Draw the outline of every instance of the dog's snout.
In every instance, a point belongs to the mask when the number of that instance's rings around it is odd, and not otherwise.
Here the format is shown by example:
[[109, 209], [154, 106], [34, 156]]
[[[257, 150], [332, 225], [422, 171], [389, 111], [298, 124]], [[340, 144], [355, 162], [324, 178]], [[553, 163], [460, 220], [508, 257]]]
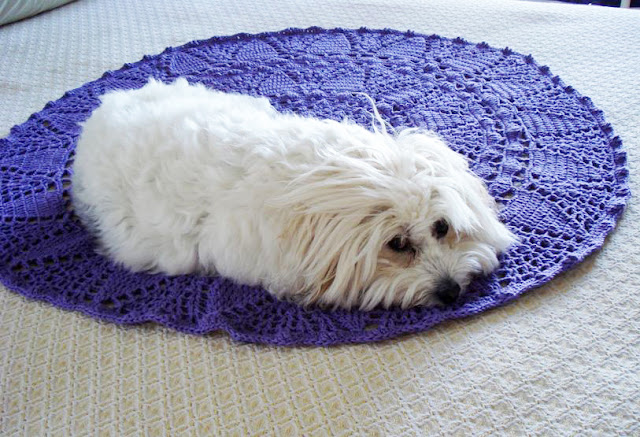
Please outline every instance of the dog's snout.
[[445, 278], [438, 283], [435, 290], [435, 294], [438, 299], [442, 304], [447, 305], [453, 304], [460, 297], [461, 288], [458, 283], [450, 278]]

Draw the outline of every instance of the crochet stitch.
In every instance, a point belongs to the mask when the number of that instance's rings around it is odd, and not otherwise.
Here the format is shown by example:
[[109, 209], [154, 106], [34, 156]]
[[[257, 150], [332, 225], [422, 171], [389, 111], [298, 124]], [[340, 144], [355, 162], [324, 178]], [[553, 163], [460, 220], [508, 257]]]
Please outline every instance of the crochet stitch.
[[[0, 141], [0, 280], [9, 288], [24, 295], [117, 323], [157, 322], [185, 332], [200, 334], [224, 329], [236, 340], [286, 345], [303, 344], [322, 345], [380, 340], [429, 328], [441, 321], [471, 315], [502, 304], [564, 272], [602, 245], [628, 199], [626, 159], [621, 143], [589, 98], [582, 96], [528, 56], [465, 41], [390, 30], [354, 30], [309, 28], [254, 35], [242, 34], [193, 42], [125, 66], [64, 95], [61, 99], [51, 102]], [[69, 196], [73, 154], [81, 123], [99, 103], [99, 96], [110, 90], [140, 88], [151, 76], [167, 82], [181, 76], [219, 90], [267, 96], [278, 110], [340, 120], [345, 117], [367, 126], [371, 124], [370, 104], [363, 92], [373, 97], [383, 118], [393, 126], [422, 126], [438, 132], [456, 150], [466, 155], [474, 172], [486, 181], [490, 192], [502, 206], [501, 217], [522, 241], [501, 257], [501, 267], [491, 275], [473, 283], [464, 298], [454, 307], [377, 310], [370, 312], [306, 309], [276, 299], [260, 288], [238, 285], [224, 278], [192, 275], [174, 277], [128, 272], [96, 253], [89, 235], [72, 213]]]

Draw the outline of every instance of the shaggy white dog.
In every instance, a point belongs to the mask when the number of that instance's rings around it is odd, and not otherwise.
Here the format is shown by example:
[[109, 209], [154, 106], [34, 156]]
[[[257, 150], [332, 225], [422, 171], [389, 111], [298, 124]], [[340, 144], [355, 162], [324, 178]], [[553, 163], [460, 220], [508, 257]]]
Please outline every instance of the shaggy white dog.
[[448, 304], [454, 302], [476, 274], [489, 272], [499, 264], [496, 255], [514, 242], [514, 237], [498, 219], [495, 206], [482, 181], [469, 171], [465, 158], [449, 149], [435, 134], [410, 128], [391, 135], [382, 127], [370, 131], [353, 123], [301, 117], [276, 111], [266, 99], [213, 91], [180, 79], [169, 85], [152, 80], [140, 90], [109, 92], [85, 124], [76, 149], [72, 190], [76, 213], [97, 236], [103, 252], [134, 271], [162, 272], [173, 275], [195, 272], [224, 275], [244, 284], [261, 284], [277, 296], [305, 304], [369, 310], [376, 307]]

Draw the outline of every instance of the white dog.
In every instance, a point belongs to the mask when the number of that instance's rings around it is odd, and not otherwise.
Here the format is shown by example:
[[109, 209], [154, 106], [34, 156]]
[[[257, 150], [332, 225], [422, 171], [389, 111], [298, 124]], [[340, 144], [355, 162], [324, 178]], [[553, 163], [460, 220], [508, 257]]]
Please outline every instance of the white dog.
[[85, 124], [76, 149], [72, 190], [76, 213], [97, 236], [104, 253], [134, 271], [163, 272], [170, 275], [191, 273], [219, 274], [249, 285], [261, 285], [277, 296], [305, 304], [369, 310], [377, 306], [441, 305], [454, 302], [476, 274], [489, 272], [498, 266], [497, 255], [516, 239], [498, 219], [494, 202], [481, 180], [469, 171], [465, 158], [449, 149], [434, 133], [408, 128], [392, 135], [374, 126], [373, 132], [352, 123], [318, 119], [277, 112], [266, 99], [219, 92], [180, 79], [169, 85], [152, 80], [140, 90], [109, 92]]

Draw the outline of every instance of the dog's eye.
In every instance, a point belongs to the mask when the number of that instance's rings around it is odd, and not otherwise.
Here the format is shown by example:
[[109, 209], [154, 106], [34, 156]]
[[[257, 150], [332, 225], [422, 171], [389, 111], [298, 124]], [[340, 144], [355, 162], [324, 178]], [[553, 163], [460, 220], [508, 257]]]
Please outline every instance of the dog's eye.
[[412, 251], [413, 248], [409, 240], [405, 236], [401, 235], [397, 235], [391, 240], [387, 244], [389, 248], [396, 252], [405, 252]]
[[446, 236], [449, 230], [449, 225], [446, 220], [442, 219], [436, 222], [433, 226], [432, 231], [435, 238], [440, 239]]

